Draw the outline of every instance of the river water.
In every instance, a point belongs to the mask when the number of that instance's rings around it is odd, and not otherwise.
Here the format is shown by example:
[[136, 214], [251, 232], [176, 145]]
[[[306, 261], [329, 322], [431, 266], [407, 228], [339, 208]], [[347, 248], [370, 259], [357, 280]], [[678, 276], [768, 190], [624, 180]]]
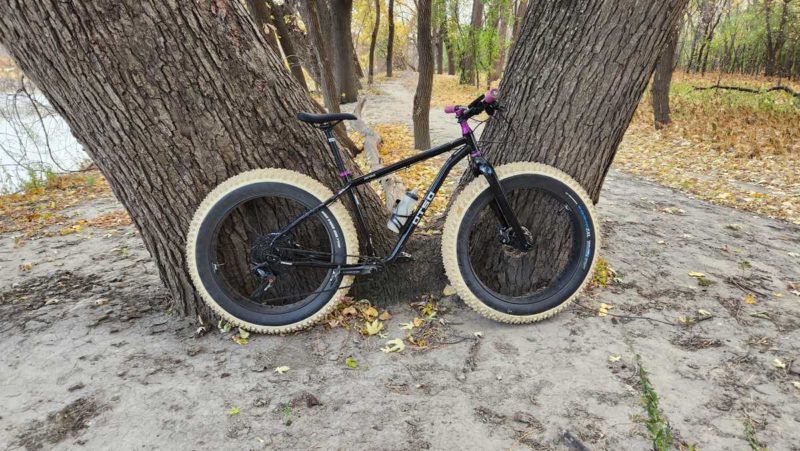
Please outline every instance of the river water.
[[68, 125], [51, 107], [44, 96], [35, 91], [30, 96], [6, 89], [0, 100], [0, 193], [18, 192], [32, 177], [44, 178], [48, 172], [61, 173], [78, 169], [90, 160], [72, 134]]

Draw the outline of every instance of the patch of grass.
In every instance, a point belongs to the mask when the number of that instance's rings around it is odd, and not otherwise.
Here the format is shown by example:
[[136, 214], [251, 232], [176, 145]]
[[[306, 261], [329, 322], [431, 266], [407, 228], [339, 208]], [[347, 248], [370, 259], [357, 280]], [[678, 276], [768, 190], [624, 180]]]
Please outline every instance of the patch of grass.
[[638, 374], [641, 387], [641, 398], [644, 405], [647, 416], [645, 420], [645, 425], [649, 433], [655, 450], [660, 451], [667, 450], [672, 447], [674, 440], [671, 427], [659, 405], [659, 398], [642, 364], [640, 356], [636, 353], [636, 361], [638, 369]]
[[763, 446], [757, 439], [755, 436], [755, 429], [753, 421], [748, 418], [744, 421], [745, 433], [745, 438], [748, 444], [753, 451], [767, 451], [767, 447]]
[[281, 411], [281, 415], [282, 423], [287, 426], [291, 425], [292, 423], [292, 408], [291, 406], [287, 404], [282, 407]]

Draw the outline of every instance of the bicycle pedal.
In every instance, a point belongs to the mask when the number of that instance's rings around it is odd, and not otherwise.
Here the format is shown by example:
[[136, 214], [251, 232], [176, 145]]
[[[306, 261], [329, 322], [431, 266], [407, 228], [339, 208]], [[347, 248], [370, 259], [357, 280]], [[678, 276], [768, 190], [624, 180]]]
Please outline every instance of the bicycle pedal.
[[415, 259], [412, 254], [405, 252], [400, 252], [398, 256], [396, 257], [396, 261], [399, 263], [404, 262], [408, 262], [415, 261]]

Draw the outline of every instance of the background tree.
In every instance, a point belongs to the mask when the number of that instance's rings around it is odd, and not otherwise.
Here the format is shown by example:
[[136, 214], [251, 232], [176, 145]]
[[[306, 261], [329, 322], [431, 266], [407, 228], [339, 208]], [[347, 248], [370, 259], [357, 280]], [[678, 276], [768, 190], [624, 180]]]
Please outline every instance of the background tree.
[[669, 94], [674, 65], [674, 59], [677, 47], [677, 43], [679, 35], [679, 30], [677, 26], [671, 34], [668, 45], [665, 47], [660, 56], [654, 72], [651, 88], [651, 100], [654, 116], [654, 124], [656, 129], [660, 129], [671, 123], [669, 100]]
[[483, 26], [483, 2], [480, 0], [473, 0], [470, 26], [469, 26], [466, 37], [462, 46], [460, 65], [461, 70], [460, 79], [460, 84], [470, 84], [477, 85], [478, 83], [476, 64], [479, 52], [479, 40], [480, 32]]
[[304, 75], [300, 57], [295, 47], [295, 40], [290, 30], [293, 14], [285, 1], [277, 4], [272, 0], [266, 0], [272, 13], [272, 22], [277, 32], [279, 43], [291, 72], [292, 75], [306, 92], [308, 88]]
[[333, 45], [327, 48], [333, 50], [333, 58], [335, 70], [336, 87], [340, 104], [356, 102], [358, 93], [358, 80], [355, 63], [351, 30], [352, 8], [352, 0], [329, 0], [329, 6], [331, 30], [328, 34]]
[[320, 14], [315, 0], [305, 0], [303, 4], [305, 8], [305, 21], [308, 27], [308, 32], [314, 47], [321, 74], [320, 80], [325, 106], [329, 112], [340, 112], [339, 97], [337, 93], [336, 81], [334, 77], [330, 60], [327, 40], [323, 34], [322, 27], [320, 21]]
[[369, 54], [368, 77], [368, 82], [370, 85], [373, 83], [374, 71], [374, 57], [377, 40], [379, 31], [380, 23], [380, 0], [374, 0], [375, 15], [375, 19], [371, 36]]
[[430, 148], [429, 116], [433, 82], [434, 58], [431, 37], [432, 8], [430, 0], [417, 0], [417, 22], [418, 28], [417, 41], [419, 77], [413, 103], [413, 111], [412, 116], [414, 132], [414, 145], [416, 149], [426, 149]]
[[386, 77], [392, 77], [393, 57], [393, 52], [395, 28], [394, 17], [394, 0], [388, 0], [387, 14], [388, 26], [388, 35], [386, 55]]

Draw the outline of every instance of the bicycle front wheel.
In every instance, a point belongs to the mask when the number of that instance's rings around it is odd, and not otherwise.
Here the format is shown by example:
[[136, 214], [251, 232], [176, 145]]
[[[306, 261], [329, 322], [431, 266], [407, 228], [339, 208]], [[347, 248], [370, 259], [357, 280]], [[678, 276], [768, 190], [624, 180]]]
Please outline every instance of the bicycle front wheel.
[[470, 306], [484, 316], [506, 323], [530, 323], [553, 316], [573, 301], [590, 280], [596, 262], [599, 236], [593, 205], [586, 193], [575, 180], [557, 169], [538, 163], [518, 162], [497, 167], [496, 173], [511, 207], [524, 230], [532, 249], [523, 252], [507, 244], [509, 231], [502, 228], [493, 209], [494, 195], [483, 177], [476, 178], [459, 194], [448, 215], [442, 237], [442, 254], [447, 275], [459, 296]]

